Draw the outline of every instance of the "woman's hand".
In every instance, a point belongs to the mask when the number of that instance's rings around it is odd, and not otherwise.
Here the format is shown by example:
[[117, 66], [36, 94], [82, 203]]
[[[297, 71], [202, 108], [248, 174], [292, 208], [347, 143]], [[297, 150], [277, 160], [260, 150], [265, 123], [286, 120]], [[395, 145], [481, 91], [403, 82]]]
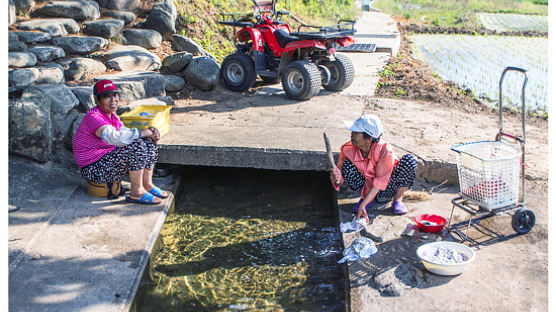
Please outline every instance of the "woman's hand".
[[340, 169], [337, 167], [333, 167], [335, 168], [330, 171], [330, 178], [332, 182], [336, 185], [340, 184], [342, 176]]
[[142, 129], [141, 132], [141, 137], [146, 138], [156, 143], [157, 143], [160, 138], [160, 134], [158, 130], [154, 127], [148, 127], [150, 128]]
[[149, 129], [153, 132], [153, 136], [152, 136], [154, 141], [157, 143], [160, 138], [160, 133], [158, 129], [154, 127], [150, 127]]
[[356, 219], [359, 219], [361, 217], [365, 218], [367, 225], [370, 221], [366, 210], [365, 207], [367, 206], [362, 204], [364, 203], [360, 203], [357, 214]]

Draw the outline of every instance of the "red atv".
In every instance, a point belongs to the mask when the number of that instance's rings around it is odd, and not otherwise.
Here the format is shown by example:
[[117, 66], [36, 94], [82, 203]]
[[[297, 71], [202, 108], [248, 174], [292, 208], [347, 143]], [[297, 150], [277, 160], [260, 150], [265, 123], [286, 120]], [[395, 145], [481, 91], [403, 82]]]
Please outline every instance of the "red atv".
[[[241, 28], [235, 35], [234, 40], [237, 50], [234, 54], [228, 55], [224, 60], [221, 67], [220, 74], [224, 84], [229, 89], [235, 91], [243, 91], [249, 89], [255, 82], [257, 74], [267, 83], [277, 83], [281, 79], [283, 88], [290, 99], [307, 100], [318, 93], [321, 85], [326, 89], [332, 91], [340, 91], [350, 86], [354, 78], [354, 69], [353, 65], [347, 56], [335, 53], [338, 46], [344, 47], [354, 42], [352, 36], [355, 32], [354, 26], [355, 22], [343, 20], [332, 26], [323, 27], [307, 25], [288, 12], [275, 10], [276, 0], [268, 1], [259, 1], [253, 0], [256, 9], [253, 20], [239, 14], [222, 13], [218, 23]], [[297, 32], [292, 33], [289, 26], [279, 19], [287, 14], [301, 23]], [[301, 32], [304, 27], [309, 31]]]

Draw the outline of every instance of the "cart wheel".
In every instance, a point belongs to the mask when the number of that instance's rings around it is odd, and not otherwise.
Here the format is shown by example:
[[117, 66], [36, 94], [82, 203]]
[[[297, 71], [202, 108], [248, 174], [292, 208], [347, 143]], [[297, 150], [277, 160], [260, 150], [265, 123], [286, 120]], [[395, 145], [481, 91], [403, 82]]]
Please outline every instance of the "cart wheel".
[[297, 100], [306, 100], [317, 94], [319, 92], [321, 81], [321, 77], [320, 72], [316, 65], [308, 61], [294, 61], [287, 65], [281, 78], [282, 82], [282, 86], [288, 97]]
[[534, 227], [536, 219], [535, 215], [533, 211], [528, 209], [519, 209], [512, 217], [512, 228], [519, 234], [526, 234]]
[[327, 67], [330, 72], [330, 79], [328, 84], [324, 85], [324, 89], [331, 91], [339, 91], [343, 90], [351, 85], [354, 79], [354, 67], [351, 61], [347, 56], [340, 54], [335, 54], [336, 60], [331, 62], [329, 61], [322, 64]]
[[233, 91], [244, 91], [250, 88], [254, 83], [256, 79], [255, 68], [253, 60], [248, 55], [238, 52], [239, 53], [232, 54], [226, 57], [222, 63], [220, 74], [224, 84], [227, 88]]

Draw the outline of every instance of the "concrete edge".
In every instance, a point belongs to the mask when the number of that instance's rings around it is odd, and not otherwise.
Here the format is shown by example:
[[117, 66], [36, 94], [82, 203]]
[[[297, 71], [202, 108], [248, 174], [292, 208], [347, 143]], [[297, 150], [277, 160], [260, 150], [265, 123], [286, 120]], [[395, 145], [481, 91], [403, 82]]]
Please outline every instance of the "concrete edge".
[[174, 195], [181, 181], [181, 176], [177, 176], [173, 186], [172, 192], [167, 199], [164, 207], [148, 240], [140, 260], [137, 270], [138, 274], [136, 274], [129, 288], [130, 290], [126, 298], [121, 307], [120, 311], [130, 311], [134, 302], [145, 270], [148, 266], [150, 256], [158, 238], [167, 216], [175, 204]]
[[[306, 151], [281, 149], [233, 147], [173, 145], [161, 145], [159, 149], [159, 163], [167, 163], [171, 164], [228, 167], [238, 167], [277, 170], [298, 170], [327, 171], [331, 168], [325, 151]], [[437, 159], [426, 159], [411, 151], [403, 149], [402, 150], [415, 156], [418, 160], [417, 178], [429, 183], [446, 183], [450, 185], [458, 185], [459, 181], [456, 164]], [[334, 155], [336, 162], [340, 153], [335, 151]]]

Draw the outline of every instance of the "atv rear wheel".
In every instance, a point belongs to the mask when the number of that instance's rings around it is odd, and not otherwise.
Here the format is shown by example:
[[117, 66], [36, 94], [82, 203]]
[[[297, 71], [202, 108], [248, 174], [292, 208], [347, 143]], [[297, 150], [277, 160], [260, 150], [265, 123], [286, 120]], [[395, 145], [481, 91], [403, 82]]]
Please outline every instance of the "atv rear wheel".
[[326, 90], [333, 91], [340, 91], [350, 86], [354, 79], [354, 67], [352, 63], [348, 57], [344, 55], [340, 54], [335, 54], [336, 60], [323, 63], [330, 71], [330, 80], [327, 85], [323, 85]]
[[250, 88], [255, 83], [256, 78], [254, 62], [248, 55], [241, 53], [235, 53], [226, 57], [222, 63], [220, 74], [225, 86], [232, 91], [244, 91]]
[[296, 100], [306, 100], [317, 94], [319, 91], [321, 83], [321, 76], [318, 67], [314, 64], [308, 61], [294, 61], [287, 65], [281, 77], [282, 79], [282, 85], [284, 90], [289, 97]]

